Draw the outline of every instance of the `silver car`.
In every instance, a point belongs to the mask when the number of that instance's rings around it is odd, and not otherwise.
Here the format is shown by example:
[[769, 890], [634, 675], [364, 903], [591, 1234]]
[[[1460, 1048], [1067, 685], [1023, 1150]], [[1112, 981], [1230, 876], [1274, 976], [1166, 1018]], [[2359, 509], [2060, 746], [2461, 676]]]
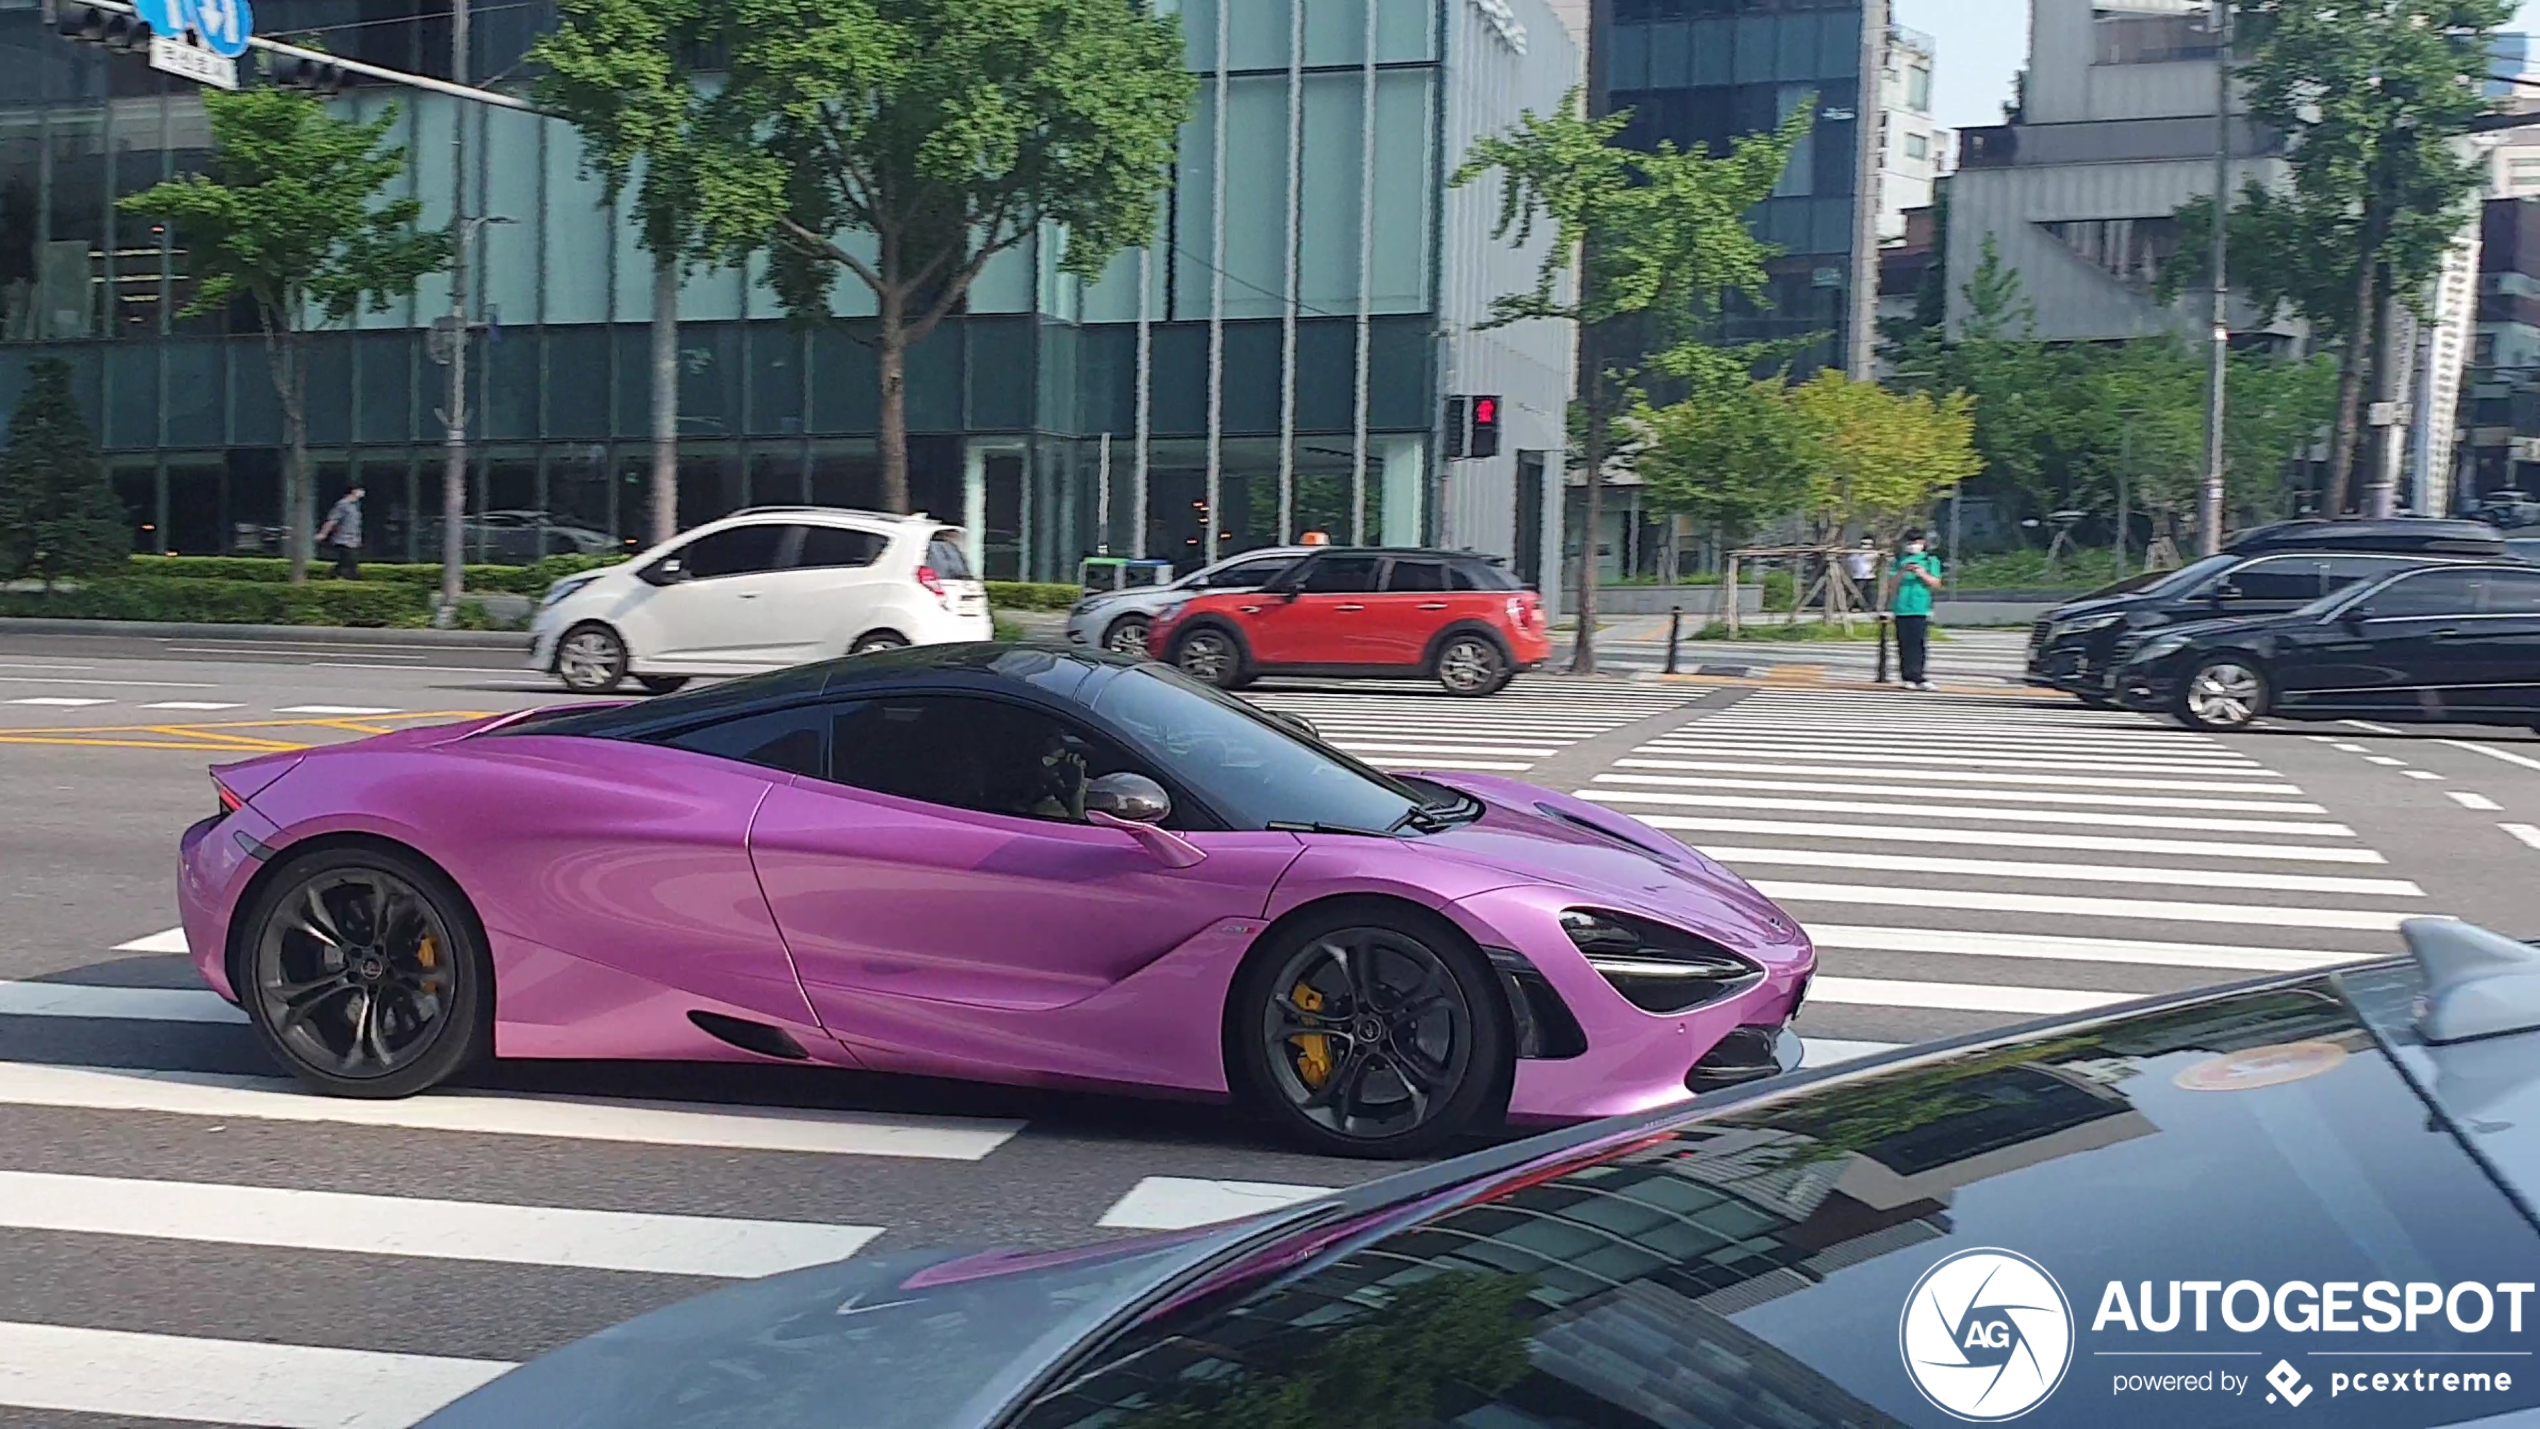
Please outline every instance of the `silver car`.
[[1164, 585], [1090, 594], [1071, 608], [1065, 629], [1069, 643], [1134, 655], [1146, 655], [1148, 630], [1156, 612], [1198, 591], [1242, 590], [1261, 587], [1315, 547], [1274, 547], [1243, 552]]

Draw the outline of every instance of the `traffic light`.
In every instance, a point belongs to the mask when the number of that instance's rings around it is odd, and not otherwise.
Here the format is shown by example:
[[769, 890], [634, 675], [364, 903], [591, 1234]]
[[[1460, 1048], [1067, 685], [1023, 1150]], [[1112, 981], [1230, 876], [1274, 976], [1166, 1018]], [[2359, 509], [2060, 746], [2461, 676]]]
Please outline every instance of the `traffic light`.
[[1477, 395], [1470, 399], [1470, 436], [1465, 445], [1465, 455], [1474, 458], [1488, 458], [1498, 454], [1501, 443], [1500, 424], [1502, 399], [1496, 395]]
[[269, 52], [265, 56], [266, 77], [271, 84], [329, 96], [340, 93], [357, 82], [358, 75], [337, 64], [320, 58]]
[[57, 28], [62, 37], [76, 42], [100, 45], [111, 50], [124, 51], [148, 48], [150, 27], [136, 15], [109, 11], [94, 6], [63, 4], [58, 11]]
[[1468, 398], [1457, 396], [1446, 398], [1445, 443], [1445, 458], [1450, 460], [1464, 458], [1468, 439]]

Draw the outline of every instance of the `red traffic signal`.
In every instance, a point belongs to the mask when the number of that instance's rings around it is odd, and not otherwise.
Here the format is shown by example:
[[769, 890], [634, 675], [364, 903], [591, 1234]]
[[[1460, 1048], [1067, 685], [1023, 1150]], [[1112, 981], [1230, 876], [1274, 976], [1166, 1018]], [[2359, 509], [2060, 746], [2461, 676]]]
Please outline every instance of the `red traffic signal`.
[[1470, 398], [1471, 427], [1465, 453], [1471, 458], [1487, 458], [1498, 454], [1501, 444], [1500, 426], [1502, 399], [1496, 395], [1481, 395]]

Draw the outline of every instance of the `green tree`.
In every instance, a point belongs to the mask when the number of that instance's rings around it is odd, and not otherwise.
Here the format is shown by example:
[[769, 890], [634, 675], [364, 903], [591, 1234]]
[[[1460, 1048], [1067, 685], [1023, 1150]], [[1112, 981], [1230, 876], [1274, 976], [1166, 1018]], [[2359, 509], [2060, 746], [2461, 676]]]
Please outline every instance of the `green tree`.
[[1825, 537], [1859, 524], [1884, 537], [1903, 524], [1920, 518], [1940, 496], [1983, 468], [1973, 442], [1973, 400], [1964, 393], [1892, 392], [1874, 383], [1853, 381], [1840, 371], [1827, 368], [1791, 391], [1790, 404], [1809, 433], [1814, 463], [1806, 486], [1806, 508]]
[[30, 383], [11, 416], [8, 450], [0, 454], [0, 579], [38, 578], [49, 587], [58, 579], [103, 573], [121, 566], [130, 554], [131, 530], [75, 397], [68, 363], [47, 357], [31, 364]]
[[960, 306], [986, 264], [1040, 231], [1059, 249], [1062, 271], [1092, 277], [1121, 249], [1150, 239], [1197, 82], [1183, 69], [1179, 19], [1116, 0], [730, 0], [673, 31], [716, 45], [727, 58], [725, 81], [708, 106], [710, 141], [696, 155], [697, 205], [705, 230], [734, 255], [766, 251], [775, 288], [797, 319], [826, 320], [842, 274], [862, 282], [874, 299], [882, 498], [892, 511], [909, 510], [905, 399], [906, 353]]
[[1616, 142], [1630, 114], [1587, 117], [1583, 90], [1574, 89], [1551, 116], [1526, 111], [1509, 131], [1478, 140], [1450, 182], [1459, 187], [1498, 173], [1501, 205], [1493, 236], [1523, 247], [1543, 227], [1552, 235], [1532, 288], [1494, 298], [1489, 327], [1536, 319], [1571, 323], [1578, 336], [1584, 412], [1574, 416], [1585, 479], [1585, 523], [1574, 604], [1577, 625], [1572, 672], [1593, 673], [1598, 523], [1615, 422], [1638, 404], [1644, 370], [1696, 381], [1715, 372], [1723, 359], [1700, 340], [1730, 294], [1755, 295], [1764, 285], [1766, 260], [1775, 253], [1746, 227], [1747, 212], [1771, 193], [1813, 117], [1813, 103], [1800, 105], [1776, 133], [1742, 137], [1721, 157], [1663, 142], [1652, 152], [1629, 149]]
[[[2391, 303], [2417, 303], [2464, 223], [2481, 182], [2478, 162], [2457, 143], [2490, 105], [2483, 92], [2494, 31], [2512, 15], [2512, 0], [2238, 0], [2240, 70], [2252, 119], [2286, 136], [2291, 182], [2278, 192], [2252, 182], [2231, 207], [2231, 277], [2267, 312], [2290, 308], [2342, 345], [2330, 456], [2328, 510], [2345, 510], [2362, 437], [2361, 413], [2373, 345]], [[2205, 246], [2196, 231], [2210, 229], [2211, 198], [2182, 210], [2188, 231], [2167, 286], [2205, 281]]]
[[313, 328], [347, 321], [365, 307], [380, 312], [450, 260], [451, 235], [416, 230], [420, 202], [380, 196], [406, 170], [405, 150], [386, 141], [398, 121], [394, 107], [365, 122], [334, 118], [315, 96], [284, 88], [260, 87], [233, 92], [203, 91], [213, 148], [208, 172], [186, 175], [119, 200], [122, 212], [169, 221], [201, 281], [183, 316], [219, 310], [242, 298], [253, 304], [284, 421], [286, 540], [292, 582], [305, 582], [314, 512], [307, 448], [308, 335]]
[[1662, 406], [1637, 408], [1630, 424], [1638, 445], [1633, 462], [1653, 509], [1683, 515], [1732, 543], [1745, 540], [1764, 523], [1800, 510], [1808, 495], [1808, 474], [1817, 462], [1810, 432], [1793, 408], [1784, 378], [1755, 379], [1741, 371], [1728, 381], [1699, 384], [1681, 400]]
[[650, 539], [658, 545], [676, 535], [677, 527], [678, 295], [685, 262], [712, 254], [701, 224], [696, 162], [707, 120], [708, 91], [689, 61], [707, 52], [696, 41], [706, 7], [697, 0], [561, 0], [558, 27], [534, 45], [528, 60], [544, 68], [535, 88], [539, 101], [571, 122], [583, 137], [586, 166], [602, 180], [608, 202], [616, 203], [632, 185], [638, 241], [652, 257], [654, 272], [650, 340], [652, 449]]

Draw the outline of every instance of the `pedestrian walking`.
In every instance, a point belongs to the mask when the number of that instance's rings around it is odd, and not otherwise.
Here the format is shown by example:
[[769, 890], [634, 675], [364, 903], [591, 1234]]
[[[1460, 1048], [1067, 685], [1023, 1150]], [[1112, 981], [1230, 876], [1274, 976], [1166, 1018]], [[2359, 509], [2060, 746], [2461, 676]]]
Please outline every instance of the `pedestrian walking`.
[[361, 504], [365, 488], [355, 484], [332, 506], [325, 521], [315, 536], [321, 547], [331, 548], [336, 578], [350, 580], [359, 578], [358, 562], [363, 539], [363, 521]]
[[1926, 676], [1930, 617], [1934, 607], [1933, 593], [1943, 585], [1941, 561], [1928, 551], [1923, 531], [1914, 529], [1907, 532], [1895, 573], [1895, 587], [1890, 608], [1895, 628], [1902, 682], [1908, 688], [1927, 691], [1934, 688]]
[[1864, 534], [1856, 548], [1845, 553], [1842, 559], [1844, 572], [1855, 591], [1861, 594], [1866, 605], [1876, 599], [1871, 585], [1877, 574], [1880, 561], [1873, 537]]

